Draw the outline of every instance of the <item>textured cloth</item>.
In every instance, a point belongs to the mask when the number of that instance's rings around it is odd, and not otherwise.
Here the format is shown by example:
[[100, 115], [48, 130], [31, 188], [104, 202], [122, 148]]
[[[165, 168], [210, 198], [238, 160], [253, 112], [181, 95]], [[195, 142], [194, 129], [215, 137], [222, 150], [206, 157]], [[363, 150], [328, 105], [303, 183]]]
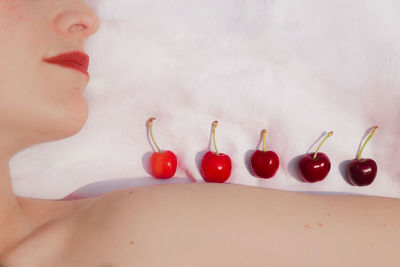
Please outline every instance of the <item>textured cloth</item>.
[[[229, 0], [214, 1], [180, 0], [171, 1], [153, 0], [100, 0], [89, 2], [98, 13], [102, 23], [100, 30], [88, 40], [85, 48], [91, 58], [89, 69], [91, 80], [85, 94], [89, 107], [89, 118], [81, 132], [69, 138], [28, 148], [13, 158], [10, 166], [16, 195], [51, 199], [62, 198], [77, 190], [75, 196], [83, 197], [123, 187], [162, 183], [187, 182], [203, 182], [199, 169], [201, 157], [211, 146], [211, 125], [214, 120], [220, 121], [215, 133], [219, 152], [230, 155], [233, 167], [229, 183], [296, 191], [308, 191], [338, 194], [352, 193], [400, 198], [400, 126], [398, 118], [400, 114], [400, 34], [400, 5], [398, 1], [358, 0], [318, 1], [260, 0], [249, 1]], [[334, 133], [320, 149], [331, 158], [332, 169], [324, 181], [312, 184], [299, 181], [297, 174], [297, 161], [303, 154], [315, 150], [323, 135], [331, 129]], [[151, 178], [148, 171], [148, 161], [152, 148], [145, 124], [148, 118], [155, 116], [153, 131], [160, 148], [173, 150], [178, 157], [179, 165], [175, 178], [165, 181]], [[378, 163], [378, 175], [373, 183], [366, 187], [351, 186], [344, 178], [347, 162], [354, 158], [369, 129], [375, 125], [379, 128], [364, 150], [363, 157], [372, 158]], [[260, 179], [251, 175], [248, 162], [252, 152], [260, 146], [260, 131], [267, 128], [267, 149], [276, 151], [280, 158], [280, 169], [273, 179]]]

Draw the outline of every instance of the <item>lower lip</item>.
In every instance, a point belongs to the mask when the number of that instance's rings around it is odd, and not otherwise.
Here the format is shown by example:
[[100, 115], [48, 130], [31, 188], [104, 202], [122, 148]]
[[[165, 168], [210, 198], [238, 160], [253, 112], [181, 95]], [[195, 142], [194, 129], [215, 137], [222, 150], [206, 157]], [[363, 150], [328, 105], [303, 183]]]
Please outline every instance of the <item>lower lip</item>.
[[79, 65], [72, 62], [64, 62], [60, 61], [58, 62], [50, 63], [53, 64], [58, 65], [64, 67], [76, 70], [84, 74], [88, 77], [89, 77], [89, 73], [83, 68]]

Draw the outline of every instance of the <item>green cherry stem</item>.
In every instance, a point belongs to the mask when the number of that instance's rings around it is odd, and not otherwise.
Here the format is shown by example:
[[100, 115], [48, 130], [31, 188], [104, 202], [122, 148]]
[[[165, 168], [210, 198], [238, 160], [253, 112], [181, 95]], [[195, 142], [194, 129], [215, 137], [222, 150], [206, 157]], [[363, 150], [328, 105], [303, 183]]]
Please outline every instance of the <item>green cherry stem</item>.
[[158, 151], [159, 152], [161, 153], [161, 151], [157, 144], [156, 143], [153, 136], [152, 130], [153, 122], [156, 119], [153, 117], [148, 120], [148, 125], [150, 133], [151, 138], [154, 144]]
[[357, 160], [361, 161], [359, 160], [361, 160], [361, 155], [365, 147], [368, 142], [372, 137], [375, 133], [377, 128], [378, 128], [378, 126], [374, 126], [374, 127], [371, 132], [367, 139], [364, 143], [358, 155]]
[[330, 131], [322, 141], [319, 145], [313, 157], [314, 161], [316, 159], [317, 155], [318, 152], [323, 143], [327, 140], [326, 139], [333, 135], [333, 131]]
[[263, 152], [266, 152], [266, 148], [265, 141], [267, 133], [267, 132], [264, 128], [262, 131], [263, 145]]
[[219, 154], [219, 153], [217, 149], [215, 138], [215, 129], [216, 129], [218, 125], [218, 121], [214, 121], [212, 125], [212, 126], [213, 142], [215, 151], [218, 156]]

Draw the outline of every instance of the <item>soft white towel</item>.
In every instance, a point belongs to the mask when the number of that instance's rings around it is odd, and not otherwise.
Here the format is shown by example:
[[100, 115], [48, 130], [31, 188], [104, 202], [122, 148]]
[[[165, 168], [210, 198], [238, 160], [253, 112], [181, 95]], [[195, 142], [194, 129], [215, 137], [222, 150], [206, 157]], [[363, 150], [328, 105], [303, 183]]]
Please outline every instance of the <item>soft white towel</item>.
[[[76, 135], [60, 141], [43, 144], [24, 150], [13, 158], [11, 165], [14, 189], [17, 195], [44, 198], [61, 198], [82, 187], [77, 194], [82, 197], [121, 187], [143, 185], [150, 183], [203, 182], [198, 167], [202, 154], [208, 149], [212, 120], [220, 121], [215, 136], [220, 152], [229, 154], [233, 162], [232, 176], [227, 182], [287, 190], [323, 192], [339, 194], [350, 193], [394, 197], [400, 197], [400, 139], [399, 109], [400, 97], [400, 15], [399, 1], [357, 0], [319, 1], [259, 0], [250, 1], [238, 0], [203, 1], [191, 0], [98, 0], [89, 2], [97, 11], [102, 22], [100, 30], [87, 43], [86, 49], [91, 57], [90, 69], [91, 81], [85, 93], [90, 113], [86, 126]], [[315, 149], [321, 135], [332, 129], [335, 134], [326, 141], [321, 150], [329, 156], [332, 164], [331, 172], [324, 181], [312, 184], [300, 182], [296, 177], [296, 161], [300, 155]], [[377, 124], [379, 128], [362, 155], [374, 159], [378, 165], [378, 175], [373, 183], [366, 187], [355, 187], [348, 184], [343, 177], [346, 161], [354, 158], [368, 129]], [[179, 165], [176, 177], [168, 181], [160, 181], [150, 177], [147, 163], [152, 147], [147, 136], [145, 121], [152, 116], [156, 117], [153, 133], [161, 148], [173, 150], [178, 155]], [[259, 145], [260, 131], [267, 128], [267, 148], [275, 151], [280, 156], [281, 166], [276, 176], [268, 180], [256, 178], [250, 174], [247, 163], [251, 153]], [[86, 185], [96, 183], [91, 189]]]

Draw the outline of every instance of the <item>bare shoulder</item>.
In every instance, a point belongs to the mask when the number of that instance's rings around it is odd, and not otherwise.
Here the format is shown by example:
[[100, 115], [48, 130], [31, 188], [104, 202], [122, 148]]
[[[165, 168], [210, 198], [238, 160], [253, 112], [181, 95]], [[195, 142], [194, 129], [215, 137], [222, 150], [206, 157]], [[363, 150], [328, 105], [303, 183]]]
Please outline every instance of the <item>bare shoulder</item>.
[[[96, 266], [137, 266], [146, 267], [161, 266], [165, 267], [176, 266], [263, 266], [267, 263], [271, 266], [293, 265], [320, 266], [329, 261], [332, 266], [343, 266], [340, 260], [349, 257], [355, 260], [353, 266], [360, 264], [354, 255], [368, 255], [363, 257], [370, 265], [378, 264], [384, 251], [385, 255], [396, 255], [400, 245], [396, 237], [400, 235], [400, 227], [396, 225], [400, 218], [400, 200], [376, 197], [336, 196], [313, 195], [258, 187], [228, 184], [201, 183], [197, 184], [171, 184], [128, 188], [111, 192], [87, 201], [76, 202], [70, 215], [55, 221], [35, 238], [21, 255], [29, 251], [48, 257], [48, 266]], [[350, 250], [341, 244], [352, 244], [356, 249]], [[329, 254], [328, 247], [337, 252]], [[286, 257], [287, 253], [291, 253], [294, 257]], [[306, 256], [314, 255], [311, 259]], [[305, 241], [308, 245], [302, 246]]]
[[[239, 250], [244, 255], [250, 251], [241, 249], [247, 246], [253, 237], [257, 237], [257, 243], [261, 241], [266, 232], [260, 236], [256, 229], [264, 228], [271, 224], [269, 214], [282, 211], [278, 204], [264, 205], [273, 201], [272, 195], [293, 195], [304, 196], [300, 194], [254, 187], [225, 184], [202, 184], [174, 184], [150, 186], [119, 190], [107, 194], [92, 204], [84, 207], [75, 216], [75, 230], [70, 252], [68, 257], [73, 265], [83, 264], [83, 259], [79, 251], [85, 251], [86, 257], [94, 257], [99, 261], [99, 265], [112, 264], [124, 266], [135, 266], [176, 266], [178, 258], [181, 266], [229, 266], [248, 266], [238, 265]], [[231, 262], [226, 262], [233, 251], [238, 257], [231, 257]], [[207, 258], [203, 258], [204, 253], [208, 254]], [[215, 265], [210, 263], [212, 258]], [[84, 262], [88, 266], [92, 263]]]
[[[371, 264], [379, 263], [379, 250], [396, 255], [400, 245], [395, 236], [400, 236], [400, 228], [396, 223], [400, 218], [400, 207], [398, 199], [375, 197], [314, 195], [242, 185], [201, 183], [202, 184], [172, 184], [123, 189], [108, 194], [77, 212], [75, 235], [68, 258], [73, 266], [90, 266], [91, 262], [85, 262], [79, 251], [85, 251], [86, 260], [96, 259], [98, 265], [135, 266], [177, 266], [178, 261], [180, 266], [265, 266], [266, 262], [272, 266], [302, 264], [309, 266], [319, 266], [328, 260], [334, 266], [342, 264], [340, 255], [354, 259], [354, 264], [359, 264], [354, 255], [363, 255], [370, 250], [369, 258], [364, 260]], [[356, 249], [349, 250], [345, 247], [339, 251], [340, 244], [353, 244]], [[309, 248], [313, 249], [314, 258], [307, 258]], [[326, 247], [330, 247], [339, 254], [327, 252]], [[292, 258], [286, 257], [287, 253], [296, 255]], [[365, 239], [370, 239], [371, 243], [366, 243]], [[310, 246], [302, 246], [306, 241]], [[387, 246], [396, 243], [395, 247]]]
[[[121, 225], [125, 222], [130, 223], [135, 222], [137, 227], [142, 220], [148, 220], [148, 216], [157, 217], [167, 216], [172, 213], [183, 212], [186, 214], [195, 213], [200, 214], [204, 208], [208, 211], [212, 209], [217, 210], [219, 207], [225, 209], [240, 209], [244, 207], [251, 209], [254, 205], [272, 209], [273, 205], [264, 205], [270, 200], [276, 200], [276, 198], [285, 198], [308, 199], [311, 201], [319, 196], [250, 186], [229, 184], [207, 183], [195, 183], [191, 184], [164, 184], [123, 189], [110, 192], [94, 200], [85, 204], [74, 214], [79, 226], [84, 225], [81, 223], [87, 223], [92, 225], [112, 222]], [[98, 220], [100, 215], [103, 220]]]
[[[75, 214], [75, 229], [69, 248], [68, 257], [70, 266], [88, 266], [93, 264], [91, 260], [96, 259], [98, 266], [104, 265], [129, 266], [177, 266], [177, 261], [183, 266], [229, 266], [249, 266], [245, 264], [239, 264], [238, 259], [242, 257], [227, 257], [233, 252], [249, 253], [249, 249], [243, 250], [255, 236], [260, 243], [263, 239], [255, 229], [264, 228], [269, 218], [267, 214], [278, 211], [279, 205], [264, 205], [273, 194], [285, 194], [286, 192], [255, 187], [226, 184], [172, 184], [123, 189], [106, 194], [90, 205], [86, 205]], [[287, 192], [288, 194], [302, 196], [302, 194]], [[85, 260], [83, 257], [80, 251], [85, 251]], [[253, 256], [253, 261], [262, 260]], [[204, 259], [204, 253], [209, 255]], [[253, 253], [257, 254], [257, 248]]]

